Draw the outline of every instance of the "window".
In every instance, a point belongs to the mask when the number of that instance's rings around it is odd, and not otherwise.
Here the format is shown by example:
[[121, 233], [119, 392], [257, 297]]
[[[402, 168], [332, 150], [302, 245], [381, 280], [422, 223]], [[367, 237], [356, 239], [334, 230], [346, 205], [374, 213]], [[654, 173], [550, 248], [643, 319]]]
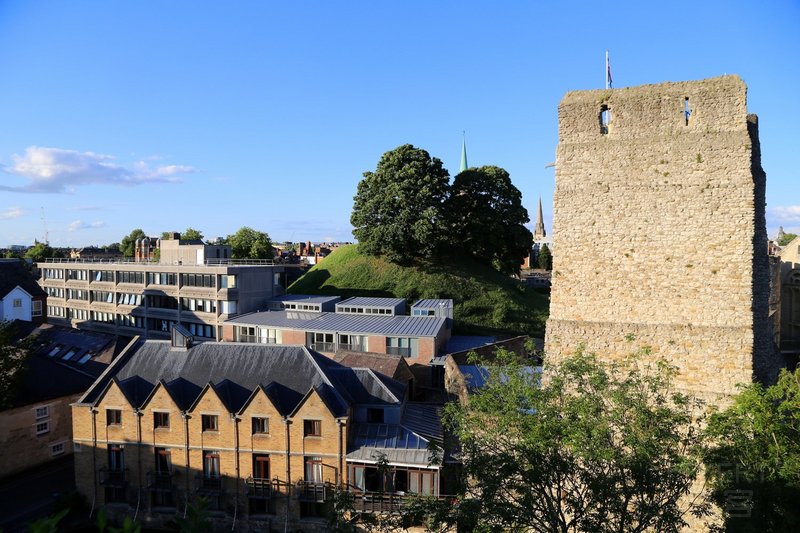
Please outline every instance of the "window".
[[235, 283], [237, 282], [236, 275], [220, 275], [219, 282], [219, 288], [224, 289], [229, 289], [236, 288], [237, 284]]
[[218, 431], [218, 415], [205, 415], [201, 415], [201, 419], [202, 431]]
[[44, 418], [48, 418], [49, 416], [49, 406], [43, 406], [39, 407], [35, 407], [35, 414], [36, 420], [40, 420]]
[[37, 316], [42, 316], [42, 301], [38, 300], [33, 300], [32, 303], [32, 316], [36, 317]]
[[178, 299], [174, 297], [170, 296], [162, 295], [148, 295], [146, 298], [148, 308], [173, 309], [173, 310], [178, 308]]
[[203, 474], [206, 479], [218, 479], [220, 476], [220, 459], [218, 451], [204, 451], [203, 454], [204, 458], [203, 465]]
[[52, 357], [54, 356], [61, 351], [64, 347], [64, 346], [59, 344], [52, 348], [50, 352], [48, 352], [48, 356]]
[[118, 283], [144, 284], [144, 272], [138, 272], [124, 271], [117, 273]]
[[384, 410], [379, 408], [367, 408], [367, 423], [384, 423]]
[[321, 427], [321, 420], [304, 420], [304, 437], [320, 437], [322, 432]]
[[36, 423], [35, 430], [36, 428], [36, 434], [37, 436], [42, 435], [49, 433], [50, 429], [49, 421], [43, 421]]
[[237, 301], [221, 301], [221, 314], [237, 314]]
[[65, 443], [61, 442], [63, 443], [58, 443], [51, 445], [51, 456], [55, 457], [56, 456], [64, 454], [65, 450]]
[[169, 413], [165, 412], [154, 412], [154, 429], [167, 429], [170, 427], [169, 418]]
[[120, 472], [124, 470], [124, 448], [120, 445], [111, 445], [108, 450], [108, 469], [115, 472]]
[[159, 474], [168, 474], [172, 472], [171, 463], [171, 453], [170, 449], [162, 447], [155, 447], [155, 471]]
[[121, 425], [122, 421], [122, 411], [118, 409], [106, 409], [106, 418], [107, 426], [117, 425]]
[[91, 291], [91, 299], [93, 302], [108, 303], [114, 304], [114, 293], [107, 291]]
[[418, 357], [418, 339], [414, 338], [396, 337], [386, 337], [386, 354], [395, 355], [406, 357]]
[[215, 276], [210, 274], [181, 274], [181, 286], [208, 287], [214, 288], [214, 280]]
[[252, 435], [261, 434], [269, 434], [269, 419], [265, 417], [252, 417]]
[[269, 479], [270, 475], [269, 462], [269, 455], [263, 454], [253, 454], [253, 478], [260, 479]]
[[177, 275], [178, 274], [171, 273], [147, 272], [147, 279], [148, 285], [176, 285]]
[[99, 270], [97, 271], [91, 271], [91, 277], [92, 281], [101, 282], [113, 282], [114, 280], [113, 271], [105, 270]]
[[22, 299], [14, 299], [13, 302], [13, 307], [16, 308], [21, 308], [22, 306]]
[[305, 457], [305, 481], [315, 483], [323, 483], [322, 468], [322, 457]]
[[211, 325], [183, 322], [182, 324], [193, 336], [198, 337], [211, 338], [215, 338], [216, 334], [216, 327]]

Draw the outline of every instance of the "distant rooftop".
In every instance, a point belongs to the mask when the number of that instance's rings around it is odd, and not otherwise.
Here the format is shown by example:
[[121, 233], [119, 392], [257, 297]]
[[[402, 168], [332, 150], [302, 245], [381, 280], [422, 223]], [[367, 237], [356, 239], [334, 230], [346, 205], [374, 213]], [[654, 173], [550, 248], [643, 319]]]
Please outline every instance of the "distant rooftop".
[[287, 311], [283, 310], [251, 313], [228, 320], [224, 324], [260, 326], [322, 332], [327, 331], [351, 334], [397, 335], [433, 337], [444, 327], [445, 318], [437, 317], [415, 317], [403, 315], [384, 315], [350, 314], [325, 312]]
[[269, 301], [278, 302], [290, 302], [297, 303], [320, 304], [330, 303], [339, 301], [342, 297], [336, 296], [310, 295], [294, 294], [288, 294], [283, 296], [273, 298]]
[[360, 307], [376, 307], [393, 308], [400, 304], [405, 305], [405, 300], [401, 298], [373, 297], [352, 297], [338, 303], [337, 306]]
[[433, 309], [441, 307], [452, 308], [453, 306], [453, 299], [421, 299], [415, 303], [411, 306], [412, 308], [429, 309]]

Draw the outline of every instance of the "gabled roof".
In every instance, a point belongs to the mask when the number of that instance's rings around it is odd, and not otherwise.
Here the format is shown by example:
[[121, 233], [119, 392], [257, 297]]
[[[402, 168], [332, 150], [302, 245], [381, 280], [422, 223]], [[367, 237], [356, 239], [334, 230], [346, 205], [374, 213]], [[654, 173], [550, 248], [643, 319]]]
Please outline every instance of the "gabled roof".
[[23, 263], [18, 260], [0, 260], [0, 300], [5, 298], [6, 295], [18, 286], [32, 297], [46, 297], [46, 293], [39, 285]]
[[395, 384], [388, 378], [381, 378], [367, 369], [355, 370], [342, 366], [327, 358], [302, 346], [204, 342], [196, 344], [185, 350], [172, 350], [169, 341], [152, 340], [140, 343], [96, 382], [82, 399], [83, 403], [96, 403], [110, 380], [117, 380], [134, 407], [140, 407], [146, 403], [160, 382], [181, 410], [190, 410], [207, 388], [212, 388], [230, 413], [240, 412], [258, 390], [262, 389], [282, 415], [286, 416], [292, 413], [312, 391], [316, 391], [335, 416], [345, 416], [350, 405], [358, 402], [397, 404], [402, 397], [395, 394], [395, 390], [404, 390], [401, 384]]
[[404, 358], [395, 356], [370, 352], [363, 352], [341, 351], [335, 355], [334, 360], [343, 365], [352, 368], [369, 368], [379, 373], [392, 378], [396, 376], [398, 371], [403, 367], [409, 367]]

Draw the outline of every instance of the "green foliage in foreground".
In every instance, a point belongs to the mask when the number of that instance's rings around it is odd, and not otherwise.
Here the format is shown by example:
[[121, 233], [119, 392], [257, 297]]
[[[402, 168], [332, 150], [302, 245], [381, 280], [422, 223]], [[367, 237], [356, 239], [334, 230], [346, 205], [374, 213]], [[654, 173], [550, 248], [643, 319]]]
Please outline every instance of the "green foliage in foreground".
[[758, 384], [752, 384], [743, 389], [730, 407], [710, 417], [708, 431], [713, 443], [706, 458], [706, 466], [714, 500], [723, 511], [724, 531], [735, 532], [800, 531], [800, 385], [798, 372], [791, 373], [783, 370], [776, 385], [766, 388]]
[[296, 294], [325, 294], [346, 297], [367, 295], [404, 298], [410, 303], [421, 298], [450, 298], [455, 301], [455, 333], [486, 334], [504, 333], [542, 335], [548, 306], [546, 297], [526, 288], [519, 282], [498, 272], [489, 266], [467, 259], [457, 261], [447, 265], [416, 263], [406, 266], [399, 266], [383, 258], [361, 254], [354, 244], [336, 250], [289, 287], [288, 292]]
[[487, 369], [487, 385], [471, 396], [468, 405], [452, 404], [446, 408], [445, 420], [460, 442], [460, 456], [464, 464], [464, 490], [457, 505], [433, 502], [427, 515], [434, 527], [457, 524], [472, 531], [594, 532], [601, 533], [641, 531], [679, 532], [691, 514], [701, 516], [709, 513], [705, 504], [683, 500], [696, 478], [701, 462], [702, 420], [693, 416], [700, 404], [671, 390], [675, 369], [663, 362], [645, 363], [645, 351], [617, 364], [603, 364], [591, 355], [580, 352], [558, 365], [548, 365], [546, 383], [529, 365], [507, 352], [499, 351], [495, 361], [482, 363]]

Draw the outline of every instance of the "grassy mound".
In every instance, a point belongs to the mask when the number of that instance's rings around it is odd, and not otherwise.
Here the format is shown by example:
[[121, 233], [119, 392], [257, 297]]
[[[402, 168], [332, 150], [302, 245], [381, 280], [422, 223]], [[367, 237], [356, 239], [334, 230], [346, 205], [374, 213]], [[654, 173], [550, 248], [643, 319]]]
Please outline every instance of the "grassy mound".
[[494, 335], [517, 334], [543, 335], [548, 306], [547, 298], [525, 287], [517, 281], [501, 274], [490, 267], [470, 260], [460, 260], [451, 265], [418, 264], [411, 266], [399, 266], [379, 257], [366, 256], [359, 253], [356, 245], [349, 245], [336, 250], [321, 263], [315, 266], [288, 288], [288, 293], [307, 294], [340, 295], [344, 298], [355, 296], [405, 297], [409, 305], [420, 298], [449, 298], [454, 300], [455, 310], [454, 332], [458, 334]]

